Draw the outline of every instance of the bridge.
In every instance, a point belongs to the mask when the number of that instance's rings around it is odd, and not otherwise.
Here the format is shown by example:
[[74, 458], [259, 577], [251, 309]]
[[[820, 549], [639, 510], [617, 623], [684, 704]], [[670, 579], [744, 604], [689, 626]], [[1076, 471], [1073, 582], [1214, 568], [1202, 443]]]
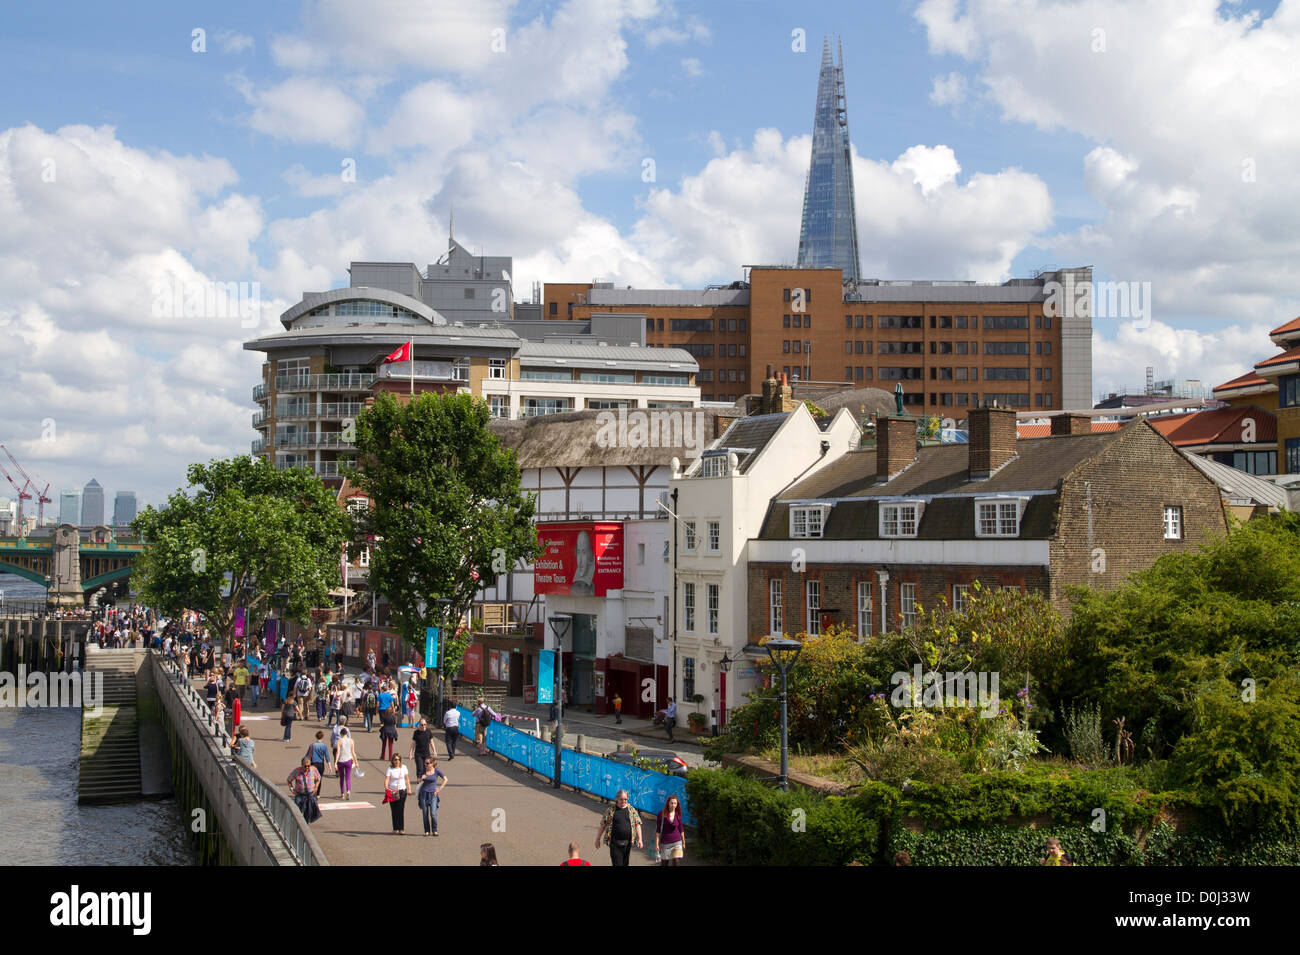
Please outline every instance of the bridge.
[[12, 573], [47, 587], [50, 601], [58, 606], [71, 607], [84, 606], [96, 590], [132, 575], [137, 557], [144, 551], [144, 543], [134, 538], [115, 539], [110, 528], [103, 526], [91, 529], [90, 540], [82, 540], [78, 527], [67, 523], [57, 525], [50, 537], [0, 537], [0, 571]]

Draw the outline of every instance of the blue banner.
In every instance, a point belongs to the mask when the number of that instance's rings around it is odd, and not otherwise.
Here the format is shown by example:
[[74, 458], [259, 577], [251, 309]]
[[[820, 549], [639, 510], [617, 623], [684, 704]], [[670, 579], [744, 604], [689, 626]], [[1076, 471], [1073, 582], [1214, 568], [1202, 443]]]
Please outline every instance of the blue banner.
[[437, 627], [426, 627], [425, 636], [424, 665], [426, 668], [435, 669], [438, 665], [438, 657], [437, 653], [439, 632]]
[[[609, 760], [594, 754], [580, 753], [566, 747], [561, 753], [561, 783], [612, 801], [619, 789], [628, 791], [630, 804], [639, 810], [656, 814], [661, 812], [669, 795], [676, 795], [681, 805], [684, 823], [694, 826], [695, 818], [685, 792], [685, 779]], [[489, 749], [547, 779], [554, 778], [554, 745], [495, 720], [487, 728], [486, 742]], [[468, 708], [459, 707], [462, 726], [474, 725], [473, 714]], [[651, 833], [647, 833], [647, 845], [653, 845]]]
[[554, 650], [542, 650], [539, 656], [539, 667], [537, 691], [537, 703], [554, 704]]

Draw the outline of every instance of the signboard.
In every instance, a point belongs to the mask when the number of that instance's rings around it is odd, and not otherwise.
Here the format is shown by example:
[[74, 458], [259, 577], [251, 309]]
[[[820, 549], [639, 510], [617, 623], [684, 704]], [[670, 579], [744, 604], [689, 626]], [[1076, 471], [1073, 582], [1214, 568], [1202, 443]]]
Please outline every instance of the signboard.
[[466, 682], [477, 683], [483, 683], [483, 647], [477, 643], [467, 648], [464, 659], [463, 674]]
[[425, 640], [424, 663], [426, 667], [437, 667], [438, 627], [426, 627], [425, 634]]
[[538, 683], [536, 689], [536, 702], [540, 704], [554, 704], [554, 660], [555, 652], [551, 650], [542, 650], [539, 655], [539, 664]]
[[233, 638], [242, 640], [245, 636], [246, 622], [246, 611], [244, 607], [237, 607], [235, 611], [233, 629]]
[[275, 648], [278, 636], [277, 627], [278, 622], [276, 618], [269, 618], [265, 621], [264, 628], [264, 644], [267, 649], [268, 654], [274, 653]]
[[540, 594], [560, 594], [576, 596], [603, 596], [610, 590], [618, 590], [623, 588], [623, 523], [585, 523], [543, 524], [538, 527], [538, 538], [545, 551], [534, 563], [534, 592]]

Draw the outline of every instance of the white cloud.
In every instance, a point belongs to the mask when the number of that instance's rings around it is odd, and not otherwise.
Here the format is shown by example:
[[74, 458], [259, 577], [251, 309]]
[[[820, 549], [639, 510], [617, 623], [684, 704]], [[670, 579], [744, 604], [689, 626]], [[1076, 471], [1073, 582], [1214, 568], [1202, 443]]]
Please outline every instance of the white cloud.
[[932, 89], [930, 95], [930, 101], [938, 106], [951, 105], [959, 105], [964, 102], [967, 94], [967, 79], [962, 73], [952, 72], [944, 76], [935, 76], [932, 81]]
[[364, 118], [364, 110], [361, 104], [333, 82], [297, 75], [269, 88], [257, 90], [250, 84], [241, 84], [241, 91], [247, 101], [254, 109], [248, 120], [250, 127], [266, 134], [298, 143], [318, 143], [346, 149], [355, 142]]
[[688, 76], [694, 78], [702, 76], [704, 72], [701, 62], [698, 58], [685, 58], [681, 60], [681, 66], [684, 73]]
[[1103, 327], [1098, 319], [1093, 338], [1093, 392], [1098, 395], [1144, 388], [1145, 367], [1152, 366], [1157, 379], [1199, 379], [1203, 385], [1212, 387], [1232, 379], [1250, 369], [1269, 350], [1260, 350], [1273, 323], [1233, 324], [1215, 331], [1203, 331], [1192, 328], [1178, 328], [1159, 320], [1153, 320], [1148, 327], [1140, 328], [1131, 322], [1123, 322], [1115, 329]]
[[228, 30], [221, 30], [214, 34], [222, 52], [229, 55], [237, 55], [253, 48], [255, 44], [253, 37]]

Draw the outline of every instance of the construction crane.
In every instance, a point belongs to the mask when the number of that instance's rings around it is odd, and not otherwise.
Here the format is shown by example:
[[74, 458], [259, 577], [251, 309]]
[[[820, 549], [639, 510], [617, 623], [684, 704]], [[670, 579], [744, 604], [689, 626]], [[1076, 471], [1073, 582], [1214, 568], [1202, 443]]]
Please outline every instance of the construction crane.
[[24, 508], [23, 501], [32, 497], [32, 495], [26, 491], [25, 486], [21, 488], [7, 470], [0, 466], [0, 471], [14, 488], [18, 495], [17, 516], [17, 520], [18, 536], [23, 536], [23, 512]]
[[[25, 487], [36, 488], [37, 484], [26, 472], [8, 449], [1, 443], [0, 447], [18, 472], [26, 482]], [[43, 517], [44, 505], [52, 501], [48, 496], [49, 482], [44, 489], [36, 495], [38, 503], [38, 527], [43, 524]], [[32, 494], [27, 494], [27, 498], [31, 498]], [[20, 493], [20, 508], [22, 498]]]

